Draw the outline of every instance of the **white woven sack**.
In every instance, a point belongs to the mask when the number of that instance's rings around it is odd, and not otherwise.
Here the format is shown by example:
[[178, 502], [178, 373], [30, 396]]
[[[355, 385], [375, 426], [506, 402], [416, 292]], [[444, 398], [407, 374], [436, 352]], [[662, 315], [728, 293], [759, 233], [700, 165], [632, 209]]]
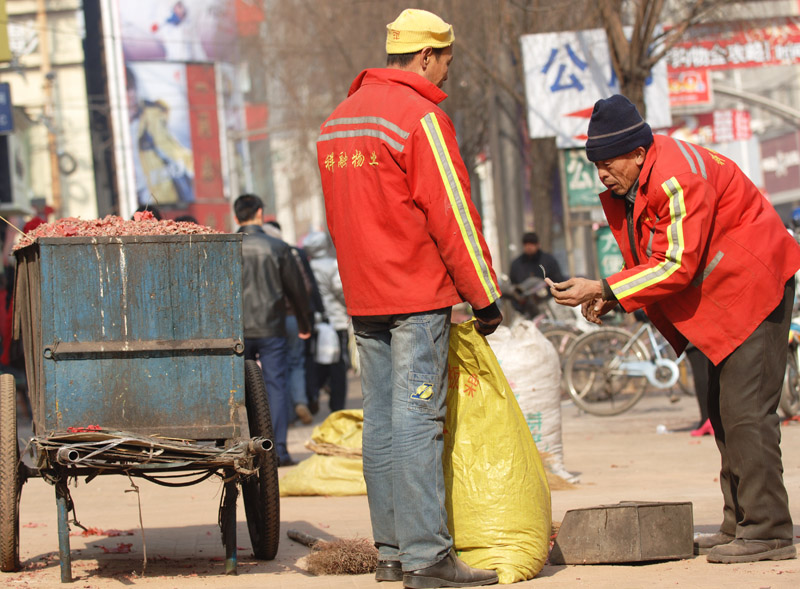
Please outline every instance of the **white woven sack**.
[[487, 338], [499, 362], [524, 415], [539, 451], [546, 454], [546, 466], [552, 472], [570, 482], [576, 482], [578, 477], [567, 471], [564, 465], [561, 426], [561, 372], [558, 354], [552, 345], [531, 321], [521, 319], [510, 328], [501, 325], [494, 334]]

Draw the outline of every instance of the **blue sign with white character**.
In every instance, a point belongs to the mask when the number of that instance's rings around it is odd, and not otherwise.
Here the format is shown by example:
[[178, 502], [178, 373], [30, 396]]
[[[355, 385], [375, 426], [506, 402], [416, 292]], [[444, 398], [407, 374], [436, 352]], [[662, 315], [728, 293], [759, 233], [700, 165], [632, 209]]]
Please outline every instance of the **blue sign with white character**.
[[5, 82], [0, 84], [0, 134], [5, 134], [13, 131], [13, 120], [12, 107], [9, 83]]

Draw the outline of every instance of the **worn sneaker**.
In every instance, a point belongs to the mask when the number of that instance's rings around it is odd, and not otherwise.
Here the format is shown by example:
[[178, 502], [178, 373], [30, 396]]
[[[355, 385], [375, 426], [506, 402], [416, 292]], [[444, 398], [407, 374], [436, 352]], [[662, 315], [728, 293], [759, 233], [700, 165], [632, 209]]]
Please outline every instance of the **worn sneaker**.
[[399, 582], [403, 580], [403, 573], [400, 561], [396, 560], [379, 560], [376, 569], [375, 578], [377, 582], [386, 581]]
[[715, 533], [695, 534], [694, 539], [694, 555], [701, 555], [706, 554], [714, 547], [731, 543], [735, 540], [735, 536], [724, 533], [720, 531]]
[[311, 412], [308, 406], [302, 403], [298, 403], [300, 404], [295, 405], [295, 412], [297, 416], [303, 424], [308, 425], [313, 422], [313, 417]]
[[456, 557], [452, 549], [444, 559], [433, 565], [425, 568], [404, 573], [403, 578], [404, 587], [412, 589], [435, 589], [445, 587], [471, 587], [498, 584], [498, 576], [495, 571], [472, 568]]
[[791, 539], [785, 540], [781, 539], [763, 540], [736, 539], [730, 543], [716, 546], [707, 553], [707, 562], [724, 564], [753, 562], [765, 560], [776, 560], [795, 559], [797, 553]]

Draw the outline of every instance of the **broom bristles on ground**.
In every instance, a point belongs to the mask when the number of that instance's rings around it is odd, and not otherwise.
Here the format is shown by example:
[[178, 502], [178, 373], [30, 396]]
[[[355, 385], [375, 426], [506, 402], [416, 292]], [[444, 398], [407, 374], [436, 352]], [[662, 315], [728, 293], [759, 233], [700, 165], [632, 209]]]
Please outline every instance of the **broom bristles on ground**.
[[329, 541], [320, 541], [313, 545], [311, 554], [307, 558], [306, 563], [308, 571], [315, 575], [351, 575], [366, 574], [375, 572], [378, 560], [378, 552], [371, 541], [365, 538], [354, 538]]

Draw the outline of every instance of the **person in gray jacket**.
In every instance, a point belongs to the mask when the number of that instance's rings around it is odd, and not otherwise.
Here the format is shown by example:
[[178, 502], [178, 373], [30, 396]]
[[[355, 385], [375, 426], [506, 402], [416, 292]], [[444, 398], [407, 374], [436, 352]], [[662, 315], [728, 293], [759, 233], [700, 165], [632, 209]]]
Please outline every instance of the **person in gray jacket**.
[[307, 340], [310, 336], [311, 324], [310, 305], [302, 275], [288, 244], [281, 240], [267, 235], [262, 228], [263, 206], [261, 199], [253, 194], [243, 194], [234, 202], [234, 212], [240, 227], [239, 232], [244, 234], [242, 247], [243, 259], [243, 291], [242, 295], [245, 353], [247, 359], [259, 359], [266, 386], [275, 441], [280, 467], [294, 464], [287, 450], [287, 435], [289, 412], [291, 402], [287, 385], [288, 345], [286, 326], [286, 300], [293, 307], [298, 324], [299, 337]]
[[[344, 409], [347, 392], [347, 368], [350, 360], [347, 351], [349, 318], [346, 309], [342, 284], [339, 274], [337, 260], [332, 251], [332, 244], [327, 234], [319, 231], [308, 233], [303, 242], [303, 248], [307, 255], [319, 289], [328, 322], [338, 333], [341, 352], [338, 361], [332, 364], [316, 364], [316, 380], [314, 391], [319, 396], [319, 390], [327, 384], [330, 391], [329, 404], [331, 412]], [[318, 399], [310, 399], [310, 403], [315, 403]]]

